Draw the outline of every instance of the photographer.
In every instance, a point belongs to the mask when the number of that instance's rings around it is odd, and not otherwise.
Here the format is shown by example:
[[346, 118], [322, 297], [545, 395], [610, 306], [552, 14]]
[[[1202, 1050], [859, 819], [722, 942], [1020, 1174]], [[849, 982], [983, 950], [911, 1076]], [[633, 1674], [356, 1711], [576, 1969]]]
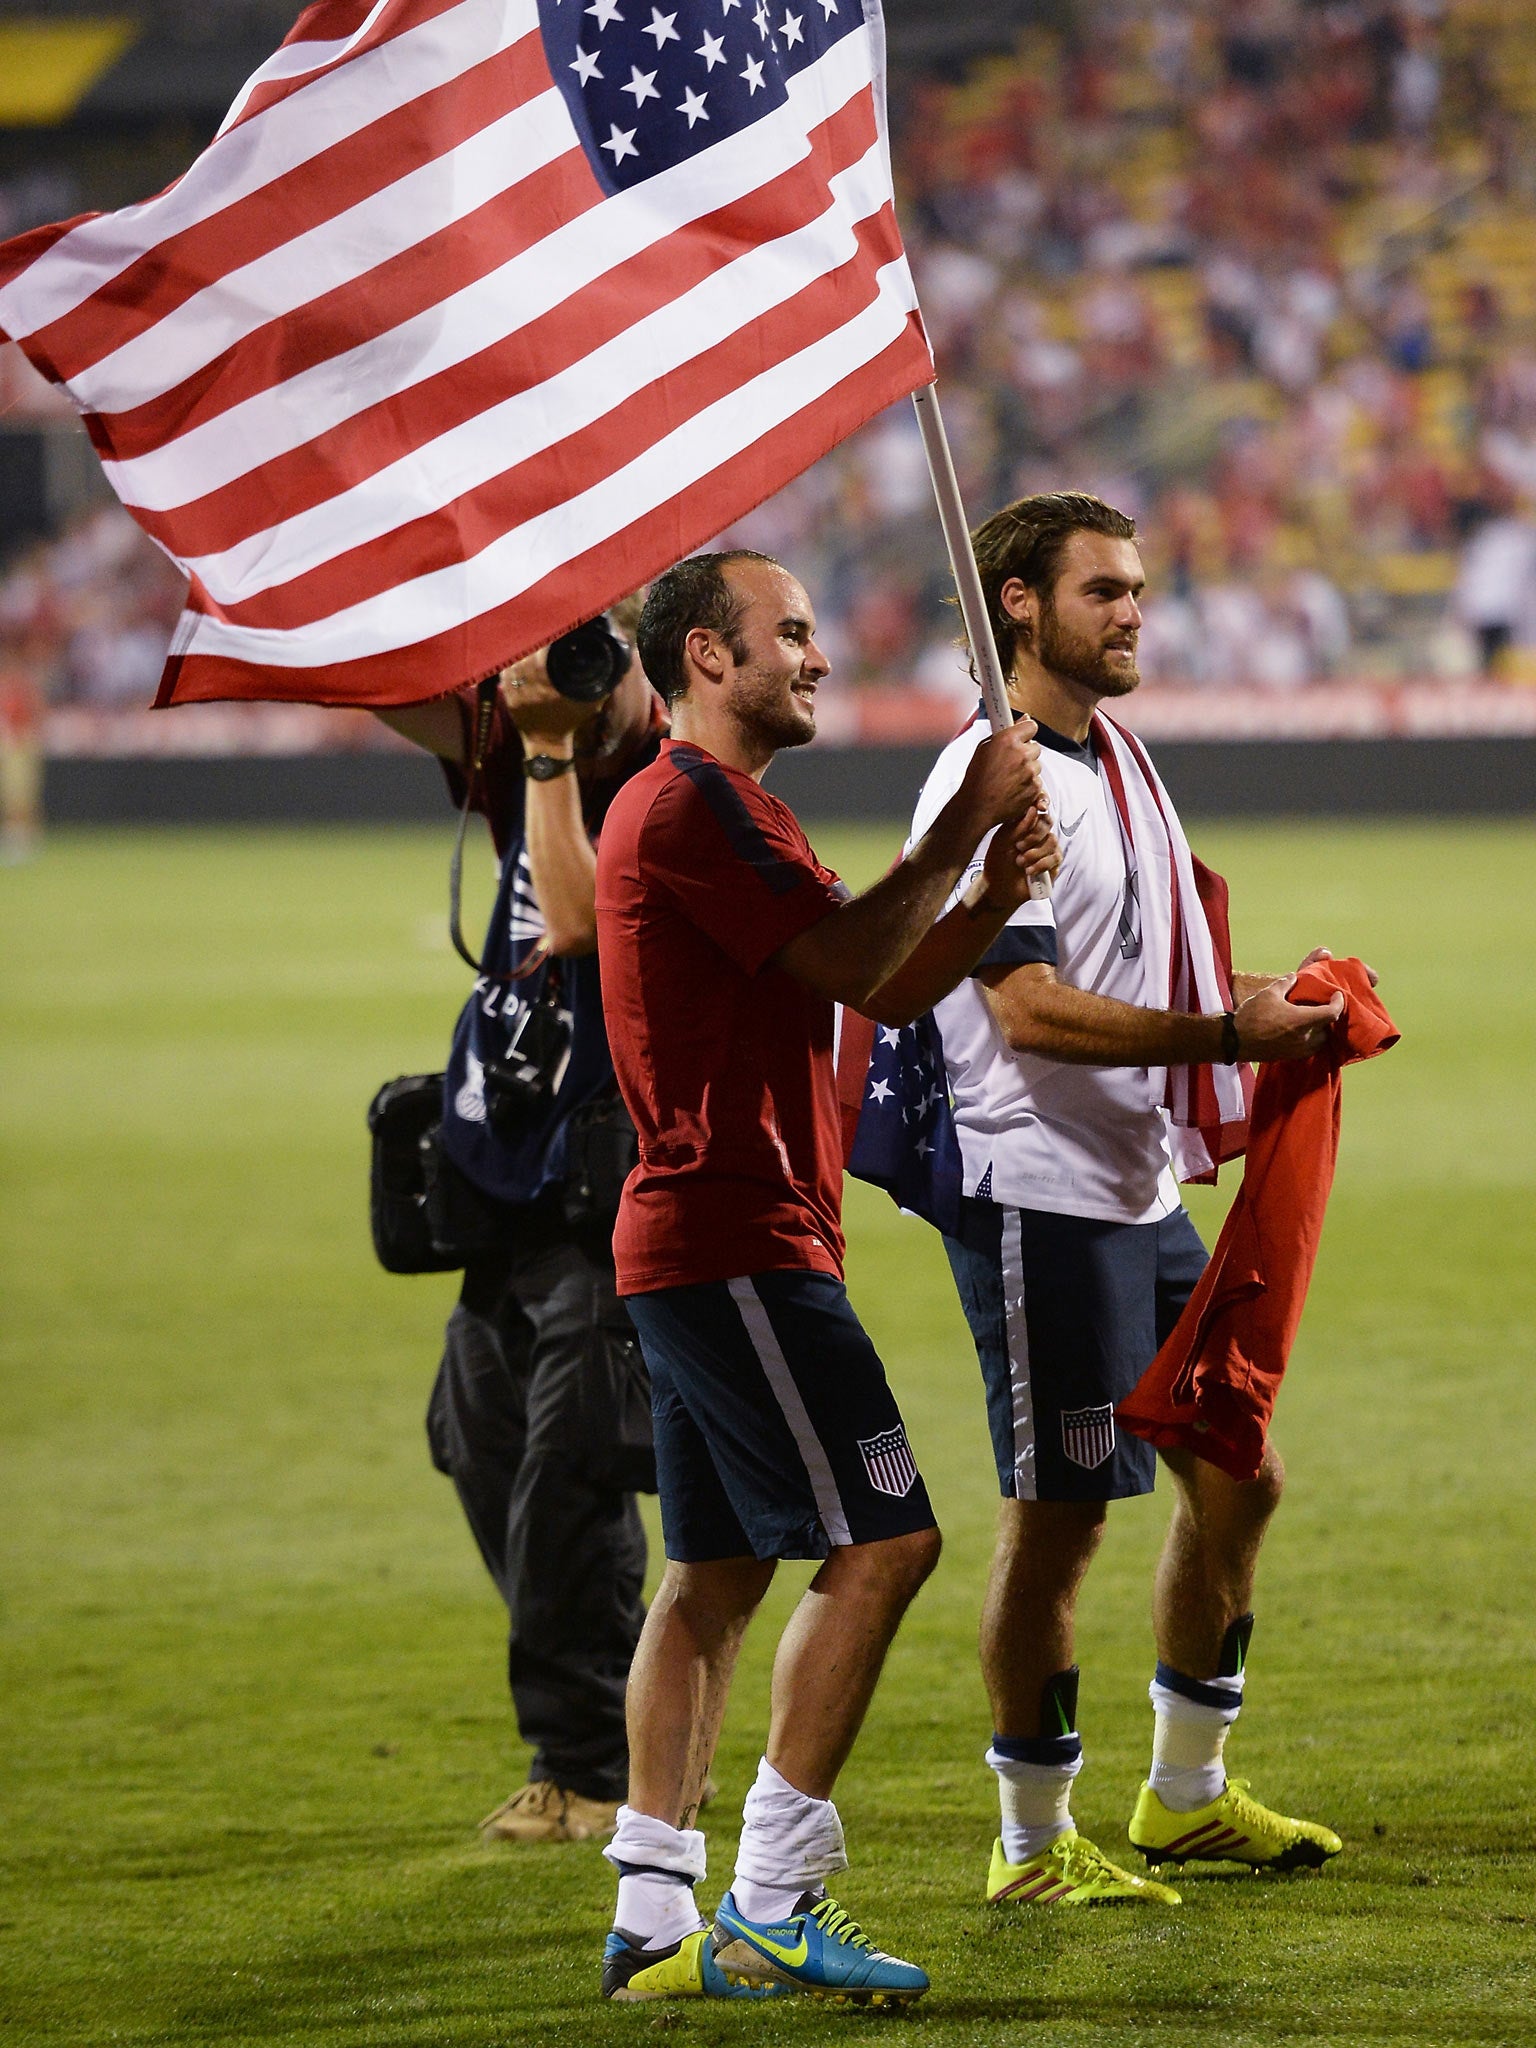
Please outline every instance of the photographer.
[[[645, 1543], [634, 1491], [654, 1487], [647, 1382], [633, 1330], [615, 1294], [610, 1238], [619, 1185], [633, 1152], [604, 1033], [594, 914], [595, 840], [614, 792], [655, 756], [665, 719], [630, 648], [614, 648], [606, 677], [599, 645], [596, 677], [571, 674], [567, 641], [505, 669], [493, 699], [471, 691], [378, 715], [404, 736], [442, 757], [452, 794], [486, 816], [500, 861], [500, 883], [477, 981], [457, 1023], [444, 1084], [438, 1173], [473, 1245], [426, 1418], [433, 1462], [453, 1480], [482, 1555], [510, 1611], [509, 1680], [519, 1730], [532, 1751], [528, 1781], [481, 1824], [485, 1840], [522, 1843], [606, 1836], [626, 1787], [625, 1683], [641, 1625]], [[631, 646], [639, 599], [615, 608], [613, 623]]]

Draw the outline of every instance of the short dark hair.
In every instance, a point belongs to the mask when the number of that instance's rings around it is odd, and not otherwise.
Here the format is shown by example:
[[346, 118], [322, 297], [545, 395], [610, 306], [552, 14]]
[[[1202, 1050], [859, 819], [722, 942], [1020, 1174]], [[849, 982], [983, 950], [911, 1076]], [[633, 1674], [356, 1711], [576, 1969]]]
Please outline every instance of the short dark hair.
[[729, 644], [734, 659], [743, 660], [745, 651], [738, 637], [746, 601], [731, 585], [724, 572], [735, 561], [753, 561], [781, 567], [773, 558], [746, 548], [687, 557], [653, 581], [636, 629], [636, 645], [648, 679], [669, 705], [686, 692], [689, 680], [684, 645], [689, 631], [702, 627], [717, 633]]
[[1011, 670], [1021, 626], [1001, 608], [1001, 590], [1015, 577], [1050, 603], [1066, 544], [1078, 531], [1089, 531], [1117, 539], [1136, 540], [1137, 532], [1133, 519], [1093, 495], [1077, 492], [1040, 493], [1019, 500], [993, 515], [974, 530], [971, 536], [987, 608], [1005, 675]]

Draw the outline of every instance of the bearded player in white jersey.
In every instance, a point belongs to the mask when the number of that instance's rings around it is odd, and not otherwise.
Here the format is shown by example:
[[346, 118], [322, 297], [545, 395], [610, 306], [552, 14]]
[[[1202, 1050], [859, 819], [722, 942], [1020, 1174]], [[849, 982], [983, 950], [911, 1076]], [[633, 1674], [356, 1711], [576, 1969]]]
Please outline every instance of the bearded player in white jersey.
[[[991, 518], [972, 536], [1012, 705], [1037, 720], [1041, 766], [1064, 858], [1051, 901], [1021, 905], [969, 979], [937, 1006], [964, 1165], [962, 1222], [946, 1245], [981, 1364], [1003, 1500], [981, 1629], [981, 1659], [995, 1726], [987, 1760], [998, 1777], [1002, 1819], [986, 1890], [993, 1902], [1179, 1904], [1170, 1886], [1126, 1872], [1075, 1831], [1069, 1802], [1081, 1763], [1073, 1621], [1077, 1592], [1104, 1533], [1107, 1502], [1152, 1490], [1159, 1453], [1118, 1427], [1114, 1413], [1171, 1330], [1207, 1259], [1179, 1197], [1165, 1103], [1169, 1069], [1210, 1062], [1242, 1112], [1234, 1063], [1294, 1058], [1317, 1049], [1339, 1007], [1288, 1003], [1293, 976], [1233, 975], [1232, 1010], [1199, 1015], [1168, 1008], [1170, 962], [1192, 917], [1212, 981], [1210, 936], [1198, 907], [1173, 916], [1174, 875], [1188, 851], [1165, 795], [1096, 710], [1134, 690], [1143, 574], [1133, 521], [1094, 497], [1064, 492], [1027, 498]], [[1258, 1476], [1244, 1485], [1182, 1450], [1161, 1453], [1174, 1484], [1173, 1513], [1154, 1585], [1153, 1764], [1130, 1821], [1130, 1839], [1152, 1867], [1201, 1859], [1285, 1869], [1322, 1864], [1343, 1846], [1331, 1830], [1272, 1812], [1224, 1774], [1223, 1743], [1242, 1703], [1256, 1555], [1282, 1489], [1282, 1465], [1271, 1447]], [[989, 727], [982, 714], [941, 755], [920, 797], [912, 831], [919, 836], [955, 788]], [[1145, 832], [1126, 808], [1128, 779], [1159, 829]]]

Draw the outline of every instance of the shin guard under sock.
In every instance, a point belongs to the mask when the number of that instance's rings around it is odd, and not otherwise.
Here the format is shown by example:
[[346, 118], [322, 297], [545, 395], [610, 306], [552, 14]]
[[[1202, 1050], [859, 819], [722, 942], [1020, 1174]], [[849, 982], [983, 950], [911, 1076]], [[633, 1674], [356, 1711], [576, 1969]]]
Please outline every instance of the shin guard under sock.
[[620, 1807], [615, 1835], [603, 1852], [620, 1875], [614, 1925], [635, 1947], [649, 1950], [669, 1947], [705, 1925], [694, 1898], [693, 1885], [705, 1875], [705, 1839], [701, 1831], [675, 1829], [655, 1816], [638, 1813], [627, 1806]]
[[1226, 1787], [1223, 1746], [1242, 1704], [1248, 1648], [1255, 1618], [1249, 1613], [1230, 1625], [1224, 1635], [1217, 1674], [1211, 1679], [1195, 1679], [1159, 1661], [1149, 1692], [1155, 1715], [1153, 1758], [1148, 1782], [1165, 1807], [1171, 1812], [1193, 1812], [1215, 1801]]
[[1023, 1737], [995, 1734], [985, 1759], [999, 1778], [1002, 1838], [1006, 1859], [1015, 1866], [1029, 1861], [1072, 1827], [1070, 1804], [1072, 1783], [1082, 1766], [1082, 1744], [1075, 1727], [1079, 1678], [1076, 1665], [1052, 1677], [1043, 1688], [1037, 1735]]

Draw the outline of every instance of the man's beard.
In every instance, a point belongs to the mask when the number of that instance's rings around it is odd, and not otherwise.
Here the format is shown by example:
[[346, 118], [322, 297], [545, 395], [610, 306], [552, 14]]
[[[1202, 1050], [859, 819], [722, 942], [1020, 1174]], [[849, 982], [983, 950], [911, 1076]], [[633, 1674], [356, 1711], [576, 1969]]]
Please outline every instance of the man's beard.
[[734, 715], [739, 725], [761, 744], [779, 750], [810, 743], [816, 735], [813, 707], [791, 696], [786, 703], [787, 684], [782, 676], [766, 676], [759, 670], [749, 670], [741, 679], [742, 684], [734, 706]]
[[1121, 697], [1135, 690], [1141, 681], [1133, 653], [1129, 664], [1115, 657], [1103, 644], [1064, 630], [1053, 607], [1047, 604], [1042, 608], [1036, 654], [1042, 666], [1052, 673], [1101, 697]]

